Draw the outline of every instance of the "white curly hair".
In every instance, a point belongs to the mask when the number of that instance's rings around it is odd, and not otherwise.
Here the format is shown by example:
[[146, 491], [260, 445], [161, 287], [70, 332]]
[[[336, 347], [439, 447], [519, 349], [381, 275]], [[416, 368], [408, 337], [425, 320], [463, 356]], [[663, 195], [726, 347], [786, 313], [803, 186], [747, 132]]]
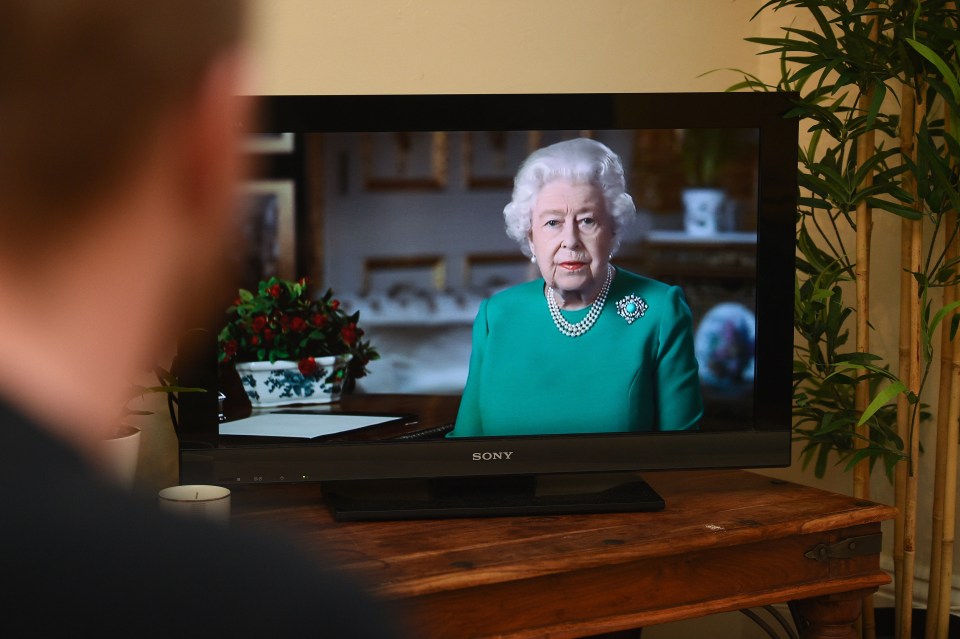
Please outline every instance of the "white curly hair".
[[[535, 150], [522, 164], [515, 177], [512, 198], [503, 211], [507, 235], [519, 243], [522, 251], [527, 256], [531, 255], [529, 243], [533, 207], [542, 186], [559, 178], [574, 183], [592, 184], [601, 190], [607, 211], [613, 219], [614, 238], [619, 238], [622, 230], [635, 219], [637, 211], [631, 196], [626, 193], [624, 171], [621, 161], [617, 154], [598, 141], [581, 137], [557, 143]], [[619, 247], [619, 239], [615, 239], [614, 250]]]

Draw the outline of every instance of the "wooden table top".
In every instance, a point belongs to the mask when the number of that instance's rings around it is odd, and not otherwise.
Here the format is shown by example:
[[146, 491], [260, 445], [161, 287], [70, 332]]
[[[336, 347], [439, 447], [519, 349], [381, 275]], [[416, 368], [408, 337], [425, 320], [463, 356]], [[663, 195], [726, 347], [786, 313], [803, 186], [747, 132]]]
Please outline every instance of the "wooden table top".
[[[434, 605], [476, 607], [465, 600], [453, 602], [465, 592], [490, 594], [501, 588], [498, 603], [526, 584], [558, 583], [574, 574], [598, 581], [628, 582], [646, 593], [642, 606], [610, 612], [608, 630], [734, 609], [861, 588], [875, 588], [890, 580], [878, 568], [877, 556], [820, 563], [803, 555], [819, 543], [833, 543], [845, 536], [879, 532], [879, 523], [895, 516], [890, 507], [738, 470], [645, 472], [642, 477], [665, 498], [666, 509], [658, 512], [343, 523], [332, 520], [316, 484], [234, 486], [234, 523], [282, 529], [323, 561], [338, 564], [361, 578], [378, 594], [393, 599], [423, 600], [419, 605], [426, 611]], [[480, 613], [456, 615], [462, 630], [484, 616]], [[504, 636], [543, 636], [529, 630], [529, 622], [522, 633], [518, 625], [513, 634], [500, 629]], [[456, 627], [441, 625], [450, 637], [458, 636]], [[672, 576], [682, 585], [667, 586]], [[678, 595], [663, 594], [672, 587]], [[537, 607], [527, 602], [524, 611]], [[548, 636], [579, 636], [561, 633]]]
[[[824, 610], [835, 611], [838, 598], [853, 604], [841, 624], [852, 624], [861, 596], [890, 581], [879, 568], [879, 551], [822, 561], [810, 557], [811, 551], [847, 539], [878, 538], [881, 522], [895, 517], [894, 508], [739, 470], [647, 471], [641, 476], [665, 499], [666, 509], [656, 512], [363, 522], [336, 522], [326, 506], [319, 483], [232, 485], [233, 524], [284, 533], [323, 563], [340, 566], [383, 597], [401, 602], [417, 639], [440, 639], [508, 637], [512, 639], [575, 638], [744, 608], [800, 599], [814, 617], [819, 599], [832, 598]], [[340, 408], [365, 412], [409, 412], [419, 416], [416, 428], [430, 428], [453, 420], [460, 398], [453, 396], [355, 396], [344, 396]], [[833, 636], [834, 625], [822, 634], [807, 632], [811, 637]], [[379, 438], [403, 433], [375, 433]]]

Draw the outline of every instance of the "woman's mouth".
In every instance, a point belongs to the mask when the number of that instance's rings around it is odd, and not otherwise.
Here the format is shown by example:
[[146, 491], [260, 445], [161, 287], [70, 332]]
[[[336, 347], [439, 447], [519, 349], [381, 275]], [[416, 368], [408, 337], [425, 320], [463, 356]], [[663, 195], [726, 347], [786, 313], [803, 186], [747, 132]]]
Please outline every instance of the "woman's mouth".
[[578, 261], [567, 261], [559, 263], [560, 267], [568, 271], [576, 271], [581, 269], [588, 264], [587, 263]]

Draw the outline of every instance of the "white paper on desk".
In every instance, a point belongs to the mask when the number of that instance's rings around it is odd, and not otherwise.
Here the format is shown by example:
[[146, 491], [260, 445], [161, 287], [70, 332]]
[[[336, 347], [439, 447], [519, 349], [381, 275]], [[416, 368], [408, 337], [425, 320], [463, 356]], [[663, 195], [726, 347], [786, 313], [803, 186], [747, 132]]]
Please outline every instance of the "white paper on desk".
[[367, 415], [267, 413], [220, 424], [219, 429], [221, 435], [288, 437], [311, 439], [321, 436], [336, 434], [398, 419], [399, 416]]

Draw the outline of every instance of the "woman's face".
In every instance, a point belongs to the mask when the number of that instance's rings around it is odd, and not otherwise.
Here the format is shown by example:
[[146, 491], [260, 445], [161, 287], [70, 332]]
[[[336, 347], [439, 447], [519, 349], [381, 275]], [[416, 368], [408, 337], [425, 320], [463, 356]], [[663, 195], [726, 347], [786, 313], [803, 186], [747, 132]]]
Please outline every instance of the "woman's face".
[[614, 243], [613, 219], [606, 210], [601, 190], [592, 184], [555, 180], [542, 187], [532, 209], [530, 241], [532, 251], [545, 282], [558, 291], [564, 299], [574, 302], [590, 303], [604, 281], [610, 253]]

